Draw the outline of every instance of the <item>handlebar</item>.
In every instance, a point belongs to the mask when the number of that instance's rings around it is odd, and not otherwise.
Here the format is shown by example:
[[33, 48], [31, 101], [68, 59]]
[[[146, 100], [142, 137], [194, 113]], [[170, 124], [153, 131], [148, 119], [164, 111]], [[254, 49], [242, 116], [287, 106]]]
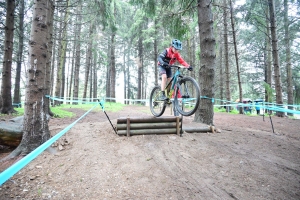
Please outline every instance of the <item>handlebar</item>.
[[168, 65], [168, 67], [173, 68], [179, 68], [177, 69], [182, 68], [189, 69], [187, 67], [180, 65]]

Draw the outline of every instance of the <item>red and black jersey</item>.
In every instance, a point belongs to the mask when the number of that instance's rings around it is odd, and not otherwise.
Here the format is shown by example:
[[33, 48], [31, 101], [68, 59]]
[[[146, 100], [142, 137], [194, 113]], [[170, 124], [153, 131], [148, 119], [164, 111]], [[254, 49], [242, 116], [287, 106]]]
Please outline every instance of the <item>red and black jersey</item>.
[[159, 55], [158, 60], [158, 65], [161, 65], [165, 63], [172, 65], [177, 61], [182, 65], [186, 67], [190, 66], [189, 65], [181, 56], [179, 52], [174, 52], [172, 51], [172, 47], [168, 47], [170, 48], [167, 48]]

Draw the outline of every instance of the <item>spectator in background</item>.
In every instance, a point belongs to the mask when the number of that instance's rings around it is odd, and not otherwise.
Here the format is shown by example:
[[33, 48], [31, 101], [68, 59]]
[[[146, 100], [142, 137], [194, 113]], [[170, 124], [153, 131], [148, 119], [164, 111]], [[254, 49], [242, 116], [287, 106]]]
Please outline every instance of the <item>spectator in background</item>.
[[256, 111], [258, 116], [260, 113], [260, 107], [258, 102], [256, 102], [255, 105]]

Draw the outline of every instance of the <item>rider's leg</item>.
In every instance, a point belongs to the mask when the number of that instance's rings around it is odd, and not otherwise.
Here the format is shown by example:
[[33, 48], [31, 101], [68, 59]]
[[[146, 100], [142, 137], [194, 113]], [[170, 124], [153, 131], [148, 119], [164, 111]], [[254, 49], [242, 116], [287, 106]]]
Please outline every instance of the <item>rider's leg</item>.
[[167, 84], [167, 80], [169, 82], [171, 79], [172, 74], [171, 69], [167, 69], [161, 66], [159, 66], [159, 69], [162, 81], [161, 79], [161, 98], [159, 99], [163, 100], [167, 100], [168, 99], [165, 94], [165, 89]]
[[165, 91], [164, 90], [166, 86], [167, 80], [167, 75], [166, 74], [162, 74], [161, 77], [162, 78], [161, 83], [161, 91]]

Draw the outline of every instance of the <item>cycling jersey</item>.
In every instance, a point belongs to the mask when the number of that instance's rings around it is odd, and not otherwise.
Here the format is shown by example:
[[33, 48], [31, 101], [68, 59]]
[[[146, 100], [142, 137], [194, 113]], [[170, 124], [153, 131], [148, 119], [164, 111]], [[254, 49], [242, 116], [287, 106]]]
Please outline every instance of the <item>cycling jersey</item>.
[[168, 47], [170, 48], [167, 48], [159, 55], [158, 60], [158, 65], [163, 65], [165, 63], [172, 65], [177, 61], [182, 65], [186, 67], [189, 67], [189, 65], [181, 56], [179, 52], [174, 52], [172, 51], [172, 47]]

